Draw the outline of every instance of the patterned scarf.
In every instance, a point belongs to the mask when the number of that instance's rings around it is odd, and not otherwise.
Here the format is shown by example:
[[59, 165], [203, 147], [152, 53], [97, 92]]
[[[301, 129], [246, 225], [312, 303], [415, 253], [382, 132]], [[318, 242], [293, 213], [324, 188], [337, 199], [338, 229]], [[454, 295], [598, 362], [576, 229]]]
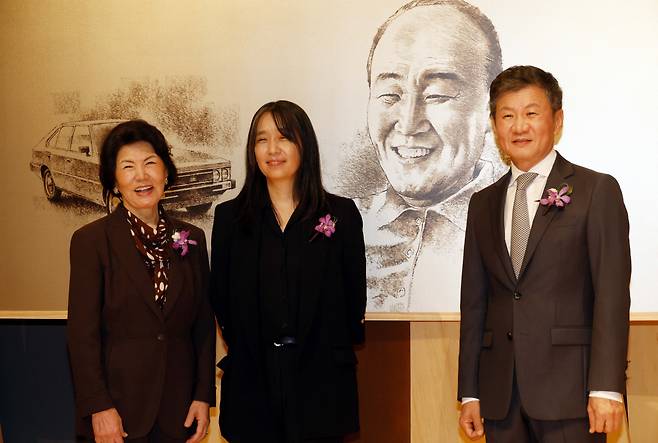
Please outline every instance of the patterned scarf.
[[155, 301], [162, 310], [166, 301], [166, 293], [168, 286], [168, 279], [167, 270], [169, 266], [169, 258], [166, 251], [166, 247], [168, 243], [167, 230], [167, 226], [163, 211], [159, 208], [159, 221], [155, 230], [126, 209], [128, 221], [130, 225], [130, 229], [135, 245], [139, 252], [153, 280], [155, 295]]

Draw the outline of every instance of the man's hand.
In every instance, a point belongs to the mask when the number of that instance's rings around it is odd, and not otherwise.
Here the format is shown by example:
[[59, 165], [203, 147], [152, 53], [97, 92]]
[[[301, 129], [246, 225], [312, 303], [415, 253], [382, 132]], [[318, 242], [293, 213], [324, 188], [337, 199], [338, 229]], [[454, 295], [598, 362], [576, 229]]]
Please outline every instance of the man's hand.
[[619, 429], [624, 412], [623, 403], [617, 401], [604, 398], [590, 397], [588, 403], [587, 409], [589, 418], [589, 433], [600, 432], [611, 433]]
[[201, 441], [206, 436], [209, 424], [209, 404], [205, 402], [195, 400], [190, 405], [184, 425], [187, 428], [191, 427], [195, 419], [197, 422], [196, 433], [190, 437], [185, 443], [196, 443]]
[[128, 434], [123, 430], [122, 421], [118, 412], [114, 407], [97, 413], [92, 414], [92, 426], [96, 443], [123, 443]]
[[476, 440], [480, 438], [484, 435], [484, 430], [480, 412], [480, 401], [471, 401], [462, 405], [459, 420], [460, 426], [466, 435], [472, 440]]

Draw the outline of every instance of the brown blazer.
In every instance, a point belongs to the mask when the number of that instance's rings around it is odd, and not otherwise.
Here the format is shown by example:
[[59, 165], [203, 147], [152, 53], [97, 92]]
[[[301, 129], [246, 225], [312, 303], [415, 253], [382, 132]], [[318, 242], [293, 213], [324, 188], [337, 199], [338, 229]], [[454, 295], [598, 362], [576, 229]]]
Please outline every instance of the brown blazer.
[[628, 218], [619, 186], [613, 177], [571, 164], [559, 155], [547, 180], [547, 187], [558, 187], [562, 182], [573, 186], [572, 202], [564, 208], [539, 206], [535, 216], [519, 278], [515, 278], [504, 237], [503, 210], [511, 172], [491, 186], [473, 195], [469, 208], [465, 244], [462, 283], [458, 397], [475, 397], [481, 399], [481, 411], [484, 418], [495, 420], [504, 419], [509, 408], [514, 371], [522, 403], [529, 416], [542, 421], [585, 417], [589, 390], [625, 392], [625, 374], [629, 320], [630, 251]]
[[167, 302], [163, 311], [155, 304], [151, 278], [134, 244], [124, 212], [122, 207], [110, 215], [84, 226], [72, 235], [70, 252], [71, 266], [67, 334], [75, 394], [79, 434], [93, 436], [90, 415], [115, 406], [122, 418], [124, 430], [133, 438], [146, 435], [157, 420], [162, 429], [171, 437], [185, 437], [184, 422], [191, 400], [199, 400], [215, 405], [215, 374], [214, 365], [216, 332], [212, 310], [207, 299], [208, 263], [204, 232], [188, 223], [169, 219], [176, 230], [191, 230], [190, 238], [199, 242], [183, 257], [171, 249]]

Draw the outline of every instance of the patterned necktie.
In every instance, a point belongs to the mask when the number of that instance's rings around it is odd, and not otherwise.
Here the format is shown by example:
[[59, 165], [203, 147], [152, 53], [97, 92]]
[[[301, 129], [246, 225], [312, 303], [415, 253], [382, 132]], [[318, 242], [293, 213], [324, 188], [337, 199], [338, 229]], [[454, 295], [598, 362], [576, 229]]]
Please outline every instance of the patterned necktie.
[[529, 237], [530, 229], [526, 188], [534, 179], [539, 174], [535, 173], [524, 173], [517, 177], [516, 182], [516, 190], [513, 208], [512, 219], [510, 253], [515, 274], [517, 279], [520, 271]]

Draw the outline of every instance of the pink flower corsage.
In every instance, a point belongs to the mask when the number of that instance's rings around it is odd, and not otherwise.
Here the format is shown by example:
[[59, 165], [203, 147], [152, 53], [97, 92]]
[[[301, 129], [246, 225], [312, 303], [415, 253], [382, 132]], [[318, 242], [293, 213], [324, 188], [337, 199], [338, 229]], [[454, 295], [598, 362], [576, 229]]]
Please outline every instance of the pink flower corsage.
[[550, 188], [545, 191], [545, 197], [540, 199], [539, 202], [542, 206], [548, 207], [555, 206], [561, 208], [565, 207], [567, 205], [572, 201], [570, 196], [573, 192], [573, 188], [565, 183], [560, 185], [560, 189], [559, 191], [555, 188]]
[[189, 248], [189, 245], [197, 245], [197, 241], [188, 238], [190, 234], [190, 230], [182, 230], [180, 231], [175, 231], [172, 236], [173, 241], [172, 246], [174, 249], [179, 250], [181, 256], [185, 256], [188, 252]]
[[327, 237], [330, 238], [336, 229], [335, 227], [337, 222], [337, 218], [333, 217], [329, 214], [325, 216], [319, 218], [319, 224], [314, 228], [316, 232], [314, 234], [309, 241], [313, 241], [319, 234], [323, 234]]

